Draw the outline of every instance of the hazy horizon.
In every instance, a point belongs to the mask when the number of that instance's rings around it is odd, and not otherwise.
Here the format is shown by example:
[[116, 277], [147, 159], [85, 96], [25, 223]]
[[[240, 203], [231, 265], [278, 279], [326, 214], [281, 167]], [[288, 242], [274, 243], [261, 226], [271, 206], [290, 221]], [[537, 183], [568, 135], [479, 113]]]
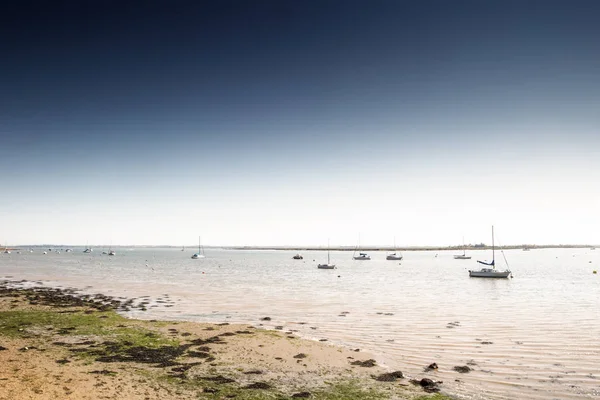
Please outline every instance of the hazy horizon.
[[13, 3], [3, 14], [0, 73], [0, 168], [3, 178], [0, 206], [0, 244], [22, 243], [193, 244], [201, 234], [204, 245], [290, 245], [331, 246], [365, 244], [411, 246], [490, 242], [490, 226], [495, 224], [498, 244], [583, 244], [600, 242], [600, 94], [599, 3], [594, 1], [489, 1], [360, 2], [338, 1], [193, 2], [41, 2], [35, 7]]

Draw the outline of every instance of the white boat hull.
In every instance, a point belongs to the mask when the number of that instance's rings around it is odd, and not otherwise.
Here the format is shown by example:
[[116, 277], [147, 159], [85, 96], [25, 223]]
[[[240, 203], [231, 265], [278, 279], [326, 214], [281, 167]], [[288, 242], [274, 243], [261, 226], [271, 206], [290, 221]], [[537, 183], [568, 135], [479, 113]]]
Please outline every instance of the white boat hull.
[[195, 259], [200, 259], [205, 258], [205, 256], [200, 254], [195, 254], [190, 258]]
[[317, 268], [320, 269], [334, 269], [336, 268], [334, 264], [319, 264]]
[[394, 254], [390, 254], [386, 256], [386, 260], [402, 260], [403, 258], [403, 256]]
[[355, 260], [371, 260], [371, 257], [369, 256], [356, 256], [352, 258]]
[[469, 276], [471, 277], [490, 278], [507, 278], [511, 275], [511, 271], [508, 270], [504, 271], [498, 271], [493, 269], [483, 268], [485, 269], [477, 270], [469, 270]]
[[454, 255], [454, 259], [471, 259], [471, 256], [461, 255]]

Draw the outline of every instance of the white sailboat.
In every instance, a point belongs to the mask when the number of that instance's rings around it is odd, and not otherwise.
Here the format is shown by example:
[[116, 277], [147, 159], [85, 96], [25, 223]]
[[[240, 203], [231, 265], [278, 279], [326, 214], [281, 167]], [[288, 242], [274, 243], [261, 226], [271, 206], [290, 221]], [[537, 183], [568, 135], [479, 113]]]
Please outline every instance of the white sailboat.
[[330, 261], [330, 249], [329, 240], [328, 240], [327, 259], [327, 263], [325, 264], [318, 264], [318, 269], [336, 269], [335, 264], [331, 264]]
[[8, 248], [6, 244], [5, 243], [5, 248], [3, 253], [6, 254], [11, 254], [11, 252]]
[[403, 258], [402, 254], [400, 253], [399, 255], [396, 247], [395, 236], [394, 238], [394, 250], [396, 250], [392, 253], [390, 253], [386, 256], [386, 260], [402, 260]]
[[193, 259], [198, 259], [205, 258], [204, 252], [202, 247], [201, 244], [201, 238], [199, 235], [199, 243], [198, 252], [192, 255], [194, 256], [190, 257]]
[[454, 255], [454, 259], [471, 259], [471, 256], [467, 256], [466, 254], [466, 250], [464, 242], [464, 236], [463, 238], [463, 254], [461, 255]]
[[[359, 249], [360, 247], [360, 234], [359, 237], [358, 242], [353, 254], [353, 259], [356, 260], [371, 260], [371, 257], [366, 253], [362, 252], [361, 253]], [[358, 249], [359, 253], [357, 257], [356, 255], [356, 252]]]
[[469, 270], [469, 277], [492, 278], [507, 278], [511, 276], [511, 272], [508, 268], [504, 271], [500, 271], [496, 270], [495, 265], [495, 257], [494, 234], [494, 229], [492, 225], [492, 247], [493, 257], [491, 262], [477, 261], [479, 263], [491, 267], [490, 269], [485, 267], [480, 270]]
[[91, 247], [90, 248], [86, 242], [86, 247], [84, 251], [82, 252], [85, 253], [90, 253], [94, 250]]

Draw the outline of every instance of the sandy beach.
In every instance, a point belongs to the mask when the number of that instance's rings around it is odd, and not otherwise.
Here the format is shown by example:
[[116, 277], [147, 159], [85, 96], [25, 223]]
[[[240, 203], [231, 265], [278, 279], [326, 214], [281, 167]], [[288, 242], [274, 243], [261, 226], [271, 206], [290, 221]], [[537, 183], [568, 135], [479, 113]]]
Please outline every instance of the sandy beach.
[[266, 330], [246, 325], [132, 320], [124, 318], [115, 312], [118, 301], [106, 296], [78, 296], [56, 289], [41, 288], [23, 290], [0, 285], [0, 399], [199, 399], [276, 399], [299, 398], [328, 399], [443, 399], [448, 397], [438, 394], [439, 385], [429, 381], [410, 381], [398, 371], [390, 371], [376, 364], [372, 356], [357, 349], [349, 349], [333, 346], [323, 342], [300, 339], [290, 331]]

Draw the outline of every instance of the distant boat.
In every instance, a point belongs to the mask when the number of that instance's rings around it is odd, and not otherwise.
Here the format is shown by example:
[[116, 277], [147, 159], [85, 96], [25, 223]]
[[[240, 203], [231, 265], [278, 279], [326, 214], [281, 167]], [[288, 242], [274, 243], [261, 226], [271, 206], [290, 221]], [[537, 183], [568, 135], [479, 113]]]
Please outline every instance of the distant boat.
[[185, 251], [185, 246], [183, 246], [181, 250], [182, 252]]
[[116, 254], [114, 250], [110, 250], [108, 253], [109, 256], [115, 256]]
[[90, 253], [94, 250], [91, 248], [87, 248], [82, 252], [85, 253]]
[[7, 249], [9, 248], [5, 248], [4, 252], [2, 253], [6, 254], [10, 254], [11, 252]]
[[525, 247], [524, 246], [523, 251], [530, 251], [530, 248], [529, 247]]
[[402, 260], [403, 258], [402, 254], [397, 254], [397, 251], [395, 239], [394, 237], [394, 253], [390, 253], [386, 256], [386, 260]]
[[331, 264], [330, 261], [330, 250], [329, 241], [328, 239], [327, 258], [327, 263], [325, 264], [318, 264], [317, 268], [320, 269], [336, 269], [335, 264]]
[[295, 255], [291, 258], [298, 260], [302, 260], [303, 258], [303, 256], [302, 255], [298, 253], [298, 254]]
[[596, 250], [596, 248], [595, 247], [591, 247], [590, 250]]
[[198, 259], [205, 258], [204, 252], [202, 247], [201, 244], [201, 238], [199, 235], [199, 242], [198, 253], [196, 253], [190, 258], [194, 259]]
[[[371, 257], [366, 253], [360, 252], [359, 247], [360, 249], [360, 236], [356, 247], [353, 254], [353, 259], [356, 260], [371, 260]], [[356, 255], [356, 251], [359, 251], [359, 255], [357, 257]]]
[[495, 269], [495, 257], [494, 234], [494, 230], [492, 225], [492, 247], [493, 257], [491, 262], [477, 261], [479, 263], [491, 267], [490, 269], [485, 267], [480, 270], [469, 270], [469, 277], [492, 278], [507, 278], [511, 275], [511, 271], [508, 269], [504, 271], [499, 271]]
[[464, 242], [464, 236], [463, 239], [463, 254], [461, 255], [454, 255], [454, 259], [471, 259], [471, 256], [466, 256], [466, 250]]

